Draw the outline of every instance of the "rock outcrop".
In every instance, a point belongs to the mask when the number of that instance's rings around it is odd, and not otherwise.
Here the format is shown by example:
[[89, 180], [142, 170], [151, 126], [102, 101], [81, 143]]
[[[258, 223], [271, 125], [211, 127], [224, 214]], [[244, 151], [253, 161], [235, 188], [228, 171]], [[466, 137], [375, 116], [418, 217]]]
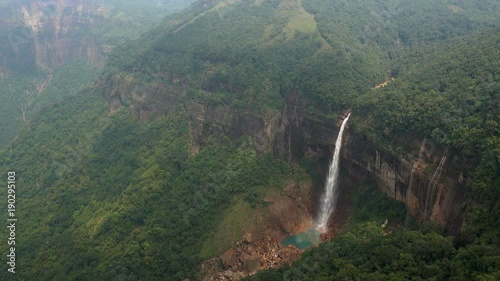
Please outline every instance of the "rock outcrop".
[[[391, 197], [406, 204], [411, 214], [420, 221], [429, 220], [433, 221], [444, 227], [456, 228], [457, 219], [460, 215], [460, 210], [465, 194], [465, 187], [467, 174], [467, 164], [464, 158], [425, 138], [409, 140], [400, 143], [411, 159], [407, 159], [389, 152], [381, 147], [375, 145], [362, 136], [349, 133], [346, 138], [344, 153], [344, 167], [348, 169], [351, 177], [362, 179], [368, 177], [373, 177], [377, 180], [382, 191]], [[437, 171], [441, 162], [443, 170]], [[450, 161], [444, 161], [447, 157]]]
[[0, 62], [6, 69], [14, 69], [23, 70], [32, 69], [35, 65], [41, 68], [50, 70], [55, 69], [71, 59], [85, 57], [92, 63], [96, 65], [102, 65], [106, 58], [106, 54], [111, 50], [111, 46], [104, 44], [102, 40], [96, 37], [82, 36], [82, 30], [89, 31], [94, 29], [103, 23], [104, 18], [99, 15], [98, 7], [92, 6], [89, 1], [77, 0], [51, 0], [49, 1], [33, 1], [17, 4], [8, 8], [12, 9], [12, 15], [0, 21], [7, 32], [5, 46], [3, 46], [1, 52], [5, 54], [4, 60]]
[[[460, 209], [465, 197], [465, 186], [468, 176], [467, 172], [469, 165], [464, 157], [424, 137], [402, 136], [393, 142], [402, 148], [404, 157], [399, 153], [392, 152], [384, 146], [371, 141], [365, 136], [351, 132], [347, 130], [343, 141], [341, 165], [343, 169], [347, 170], [351, 178], [360, 183], [365, 179], [370, 178], [376, 179], [381, 190], [394, 199], [405, 203], [411, 215], [421, 222], [428, 220], [435, 222], [452, 232], [460, 228], [461, 220]], [[297, 146], [289, 150], [313, 159], [330, 159], [341, 122], [345, 116], [339, 116], [338, 122], [327, 122], [311, 120], [306, 117], [300, 118], [294, 116], [293, 120], [302, 119], [303, 122], [294, 128], [287, 128], [301, 137], [290, 140], [276, 138], [274, 142], [279, 142], [283, 145], [291, 144]], [[277, 154], [287, 159], [289, 154]]]
[[232, 249], [228, 249], [221, 257], [221, 261], [224, 267], [226, 268], [230, 268], [237, 263], [237, 259], [235, 251]]
[[[392, 141], [402, 148], [403, 153], [395, 153], [379, 144], [371, 141], [363, 135], [356, 134], [347, 130], [343, 141], [341, 165], [347, 170], [353, 179], [360, 183], [367, 178], [372, 178], [376, 179], [381, 190], [391, 197], [406, 204], [412, 216], [419, 221], [431, 220], [453, 232], [460, 228], [461, 220], [460, 209], [464, 199], [469, 165], [466, 159], [460, 155], [424, 137], [404, 136]], [[279, 117], [290, 120], [280, 122], [288, 125], [278, 129], [275, 135], [275, 153], [281, 157], [289, 159], [294, 155], [299, 157], [304, 156], [316, 159], [330, 159], [341, 122], [345, 116], [339, 116], [337, 122], [327, 122], [308, 119], [307, 116], [296, 116], [292, 114], [284, 114]], [[301, 114], [301, 109], [294, 109], [295, 113]], [[289, 148], [280, 150], [279, 146]]]
[[223, 134], [232, 139], [238, 138], [244, 135], [249, 135], [252, 139], [255, 149], [260, 152], [270, 151], [272, 147], [269, 141], [272, 137], [273, 130], [276, 126], [276, 122], [273, 118], [269, 120], [263, 117], [247, 112], [236, 110], [226, 105], [222, 106], [207, 105], [193, 101], [185, 102], [185, 109], [189, 116], [191, 132], [194, 143], [202, 147], [204, 143], [211, 135]]
[[267, 203], [259, 209], [254, 210], [261, 218], [254, 224], [246, 225], [245, 233], [239, 241], [235, 241], [231, 249], [227, 250], [218, 257], [204, 262], [201, 269], [204, 280], [238, 280], [244, 277], [250, 276], [261, 270], [271, 268], [277, 268], [298, 260], [303, 251], [292, 246], [283, 246], [280, 241], [295, 233], [302, 232], [313, 225], [311, 214], [308, 210], [311, 206], [311, 188], [310, 184], [302, 185], [290, 181], [285, 186], [283, 191], [270, 190], [263, 200]]
[[[249, 242], [245, 236], [239, 241], [238, 241], [235, 248], [227, 250], [220, 258], [216, 258], [206, 262], [202, 267], [207, 271], [202, 281], [238, 280], [244, 277], [251, 276], [261, 270], [272, 268], [277, 268], [290, 263], [299, 259], [303, 251], [293, 246], [284, 247], [277, 239], [267, 236], [260, 240]], [[223, 270], [217, 270], [217, 264], [220, 262], [223, 266]]]

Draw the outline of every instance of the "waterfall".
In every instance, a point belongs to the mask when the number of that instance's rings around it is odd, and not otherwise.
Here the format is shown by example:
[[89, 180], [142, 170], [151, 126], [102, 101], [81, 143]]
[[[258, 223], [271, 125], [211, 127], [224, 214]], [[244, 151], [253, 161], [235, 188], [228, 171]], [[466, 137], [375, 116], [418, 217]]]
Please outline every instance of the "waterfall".
[[329, 167], [329, 172], [326, 184], [325, 191], [321, 199], [321, 207], [317, 223], [317, 228], [322, 231], [325, 231], [327, 228], [328, 219], [335, 208], [335, 204], [337, 199], [338, 193], [337, 186], [337, 182], [339, 167], [340, 152], [342, 143], [342, 139], [343, 131], [348, 120], [350, 116], [350, 112], [342, 123], [335, 145], [335, 149], [332, 160]]
[[[420, 146], [420, 148], [418, 158], [414, 163], [412, 167], [410, 177], [409, 179], [408, 190], [412, 190], [414, 176], [413, 176], [415, 171], [417, 170], [418, 164], [422, 159], [423, 153], [425, 150], [425, 146], [427, 142], [427, 138], [426, 140], [425, 136]], [[405, 227], [409, 226], [410, 219], [411, 217], [410, 210], [407, 203], [405, 201], [406, 209]]]
[[[424, 208], [424, 217], [426, 218], [431, 215], [428, 215], [428, 211], [432, 211], [432, 207], [428, 204], [434, 200], [433, 196], [435, 185], [436, 185], [438, 181], [442, 171], [442, 167], [446, 161], [448, 150], [448, 148], [446, 148], [442, 157], [432, 177], [429, 182], [429, 184], [427, 190], [426, 198]], [[429, 210], [429, 207], [430, 207], [431, 210]]]

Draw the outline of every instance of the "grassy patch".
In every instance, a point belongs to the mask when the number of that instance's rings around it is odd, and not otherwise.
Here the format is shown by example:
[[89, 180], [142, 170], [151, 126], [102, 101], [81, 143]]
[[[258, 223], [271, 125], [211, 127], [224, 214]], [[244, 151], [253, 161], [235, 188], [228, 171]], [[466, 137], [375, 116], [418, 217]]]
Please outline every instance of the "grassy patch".
[[222, 254], [227, 249], [233, 247], [238, 240], [257, 222], [257, 211], [251, 207], [249, 202], [244, 199], [242, 195], [235, 199], [233, 205], [224, 212], [223, 218], [216, 231], [204, 244], [201, 251], [201, 258], [206, 259]]
[[285, 2], [281, 4], [281, 15], [287, 18], [288, 22], [284, 30], [288, 37], [293, 36], [296, 31], [304, 33], [314, 33], [317, 29], [317, 24], [312, 15], [305, 11], [299, 0], [295, 1]]
[[308, 14], [307, 12], [302, 9], [294, 12], [292, 14], [287, 25], [286, 29], [292, 31], [299, 31], [305, 33], [312, 33], [317, 30], [317, 25], [312, 15]]

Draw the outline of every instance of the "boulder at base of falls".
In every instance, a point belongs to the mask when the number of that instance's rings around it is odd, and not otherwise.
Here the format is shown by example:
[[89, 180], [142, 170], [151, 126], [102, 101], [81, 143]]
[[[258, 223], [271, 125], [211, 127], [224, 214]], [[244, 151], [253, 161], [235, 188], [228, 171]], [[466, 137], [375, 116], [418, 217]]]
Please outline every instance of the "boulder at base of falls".
[[240, 258], [241, 261], [243, 265], [243, 267], [246, 273], [250, 276], [255, 275], [253, 274], [257, 273], [260, 268], [260, 261], [261, 259], [260, 255], [256, 254], [255, 255], [251, 255], [247, 253], [243, 253], [243, 254]]
[[247, 233], [243, 236], [242, 240], [247, 243], [252, 243], [254, 241], [252, 237], [252, 234], [251, 233]]
[[237, 259], [235, 255], [235, 251], [233, 249], [229, 249], [221, 256], [221, 260], [224, 266], [224, 268], [228, 269], [230, 268], [237, 263]]

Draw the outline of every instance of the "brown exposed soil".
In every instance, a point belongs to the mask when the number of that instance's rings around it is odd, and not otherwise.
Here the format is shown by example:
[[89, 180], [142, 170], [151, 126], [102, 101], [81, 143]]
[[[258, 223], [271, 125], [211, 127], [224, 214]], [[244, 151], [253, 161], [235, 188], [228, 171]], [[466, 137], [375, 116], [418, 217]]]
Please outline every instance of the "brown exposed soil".
[[[395, 76], [394, 78], [391, 73], [391, 69], [390, 68], [387, 72], [387, 77], [385, 81], [373, 87], [372, 89], [378, 89], [382, 88], [386, 86], [390, 83], [395, 80]], [[399, 41], [399, 38], [398, 39]]]
[[299, 259], [303, 251], [293, 246], [284, 247], [279, 240], [268, 236], [258, 241], [254, 241], [244, 237], [238, 242], [236, 247], [228, 250], [220, 257], [214, 258], [203, 264], [202, 268], [206, 273], [204, 281], [229, 280], [238, 280], [244, 277], [250, 276], [261, 270], [272, 268], [278, 268], [286, 264]]
[[379, 84], [372, 88], [374, 89], [378, 89], [382, 88], [386, 86], [391, 82], [395, 80], [395, 78], [391, 77], [389, 78], [385, 81]]
[[284, 247], [280, 241], [293, 234], [301, 232], [313, 225], [311, 212], [312, 206], [311, 201], [311, 186], [306, 186], [293, 182], [289, 182], [282, 191], [271, 191], [263, 200], [267, 206], [263, 212], [261, 224], [255, 226], [236, 243], [233, 248], [229, 249], [220, 256], [206, 261], [202, 266], [202, 271], [204, 275], [203, 281], [228, 280], [238, 280], [244, 277], [250, 276], [261, 270], [272, 268], [278, 268], [286, 264], [298, 260], [303, 251], [293, 246]]

